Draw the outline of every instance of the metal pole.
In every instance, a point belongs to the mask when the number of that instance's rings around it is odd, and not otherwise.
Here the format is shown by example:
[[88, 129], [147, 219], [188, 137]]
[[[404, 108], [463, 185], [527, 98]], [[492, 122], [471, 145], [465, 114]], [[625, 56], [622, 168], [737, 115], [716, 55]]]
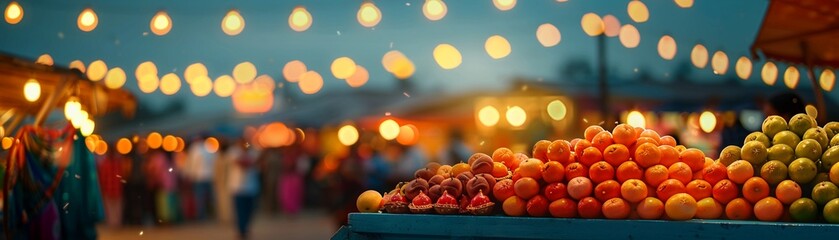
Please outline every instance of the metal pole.
[[611, 112], [609, 101], [609, 94], [607, 81], [606, 50], [605, 42], [606, 38], [604, 34], [598, 35], [598, 83], [600, 95], [600, 101], [599, 101], [601, 113], [601, 118], [604, 122], [604, 128], [609, 129], [615, 125], [612, 121]]

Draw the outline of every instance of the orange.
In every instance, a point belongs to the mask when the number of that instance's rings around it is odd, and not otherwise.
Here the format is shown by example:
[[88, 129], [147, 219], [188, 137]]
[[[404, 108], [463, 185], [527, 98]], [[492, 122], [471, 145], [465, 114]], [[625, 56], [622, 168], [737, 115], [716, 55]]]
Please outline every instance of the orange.
[[614, 179], [615, 171], [613, 167], [604, 161], [600, 161], [592, 165], [589, 170], [589, 177], [594, 183], [598, 183]]
[[528, 177], [523, 177], [514, 182], [514, 190], [515, 194], [523, 199], [529, 199], [534, 196], [538, 194], [540, 190], [539, 183], [535, 179]]
[[647, 197], [636, 206], [636, 211], [641, 219], [660, 219], [664, 212], [664, 205], [662, 201], [656, 198], [652, 197]]
[[565, 173], [565, 178], [568, 179], [572, 179], [576, 177], [588, 177], [588, 174], [589, 170], [579, 162], [575, 162], [566, 166]]
[[582, 155], [580, 155], [579, 162], [585, 166], [588, 167], [594, 164], [595, 163], [603, 160], [601, 151], [594, 147], [589, 147], [584, 150]]
[[517, 169], [519, 173], [522, 177], [529, 177], [533, 178], [537, 180], [541, 179], [542, 175], [543, 162], [541, 160], [534, 158], [529, 158], [519, 163], [519, 168]]
[[365, 212], [369, 213], [374, 212], [378, 212], [382, 204], [383, 196], [378, 192], [374, 190], [367, 190], [358, 196], [356, 206], [359, 212]]
[[780, 182], [777, 186], [775, 190], [775, 197], [784, 204], [791, 204], [797, 200], [802, 197], [802, 191], [799, 185], [795, 182], [791, 180], [785, 180]]
[[552, 142], [548, 147], [547, 152], [547, 157], [549, 161], [557, 161], [561, 164], [566, 165], [571, 163], [571, 146], [569, 142], [564, 140], [557, 140]]
[[631, 209], [628, 202], [620, 198], [611, 198], [603, 203], [602, 207], [602, 211], [603, 215], [608, 219], [625, 219], [629, 217], [631, 211], [629, 210]]
[[723, 179], [715, 184], [712, 190], [712, 197], [723, 204], [727, 204], [731, 201], [739, 196], [739, 190], [736, 184], [727, 179]]
[[500, 162], [505, 163], [512, 162], [513, 156], [514, 154], [510, 149], [502, 147], [495, 150], [492, 154], [492, 158], [494, 162]]
[[675, 138], [671, 137], [673, 136], [666, 135], [664, 136], [662, 136], [660, 141], [658, 142], [662, 145], [667, 145], [675, 147], [677, 144]]
[[538, 141], [534, 144], [532, 153], [532, 157], [540, 160], [544, 162], [548, 161], [547, 157], [547, 153], [548, 147], [551, 143], [550, 141], [546, 140], [542, 140]]
[[564, 179], [565, 167], [560, 163], [556, 161], [550, 161], [543, 165], [542, 172], [542, 178], [545, 182], [550, 183], [559, 182]]
[[603, 152], [603, 160], [615, 167], [617, 167], [623, 163], [629, 160], [630, 157], [628, 148], [622, 144], [612, 144], [606, 148]]
[[655, 131], [651, 129], [646, 129], [640, 133], [638, 137], [647, 137], [653, 140], [658, 144], [660, 144], [660, 140], [661, 138], [659, 134]]
[[587, 197], [582, 199], [578, 203], [578, 208], [577, 206], [578, 212], [580, 217], [589, 219], [594, 218], [600, 218], [602, 215], [602, 204], [596, 199], [592, 197]]
[[593, 147], [595, 147], [602, 152], [605, 148], [614, 143], [612, 137], [611, 133], [608, 132], [608, 131], [604, 131], [599, 133], [593, 138], [591, 142]]
[[678, 193], [669, 198], [665, 203], [665, 212], [668, 217], [673, 220], [687, 220], [692, 219], [696, 215], [697, 209], [697, 203], [695, 199], [688, 194], [684, 193]]
[[494, 162], [493, 165], [493, 169], [491, 173], [492, 176], [498, 178], [504, 177], [508, 175], [509, 174], [506, 165], [500, 162]]
[[730, 164], [727, 168], [727, 174], [728, 178], [733, 182], [738, 184], [742, 184], [746, 182], [750, 178], [754, 176], [754, 170], [752, 166], [748, 161], [742, 160], [737, 160]]
[[650, 185], [656, 187], [669, 178], [668, 169], [662, 165], [655, 165], [645, 170], [644, 181]]
[[684, 145], [676, 145], [674, 148], [679, 152], [681, 153], [682, 152], [687, 149], [686, 148]]
[[570, 180], [567, 185], [568, 196], [574, 199], [579, 200], [583, 198], [591, 196], [593, 189], [592, 183], [589, 178], [583, 177], [577, 177]]
[[705, 161], [703, 166], [704, 167], [702, 168], [707, 167], [713, 164], [715, 161], [709, 157], [705, 157]]
[[526, 213], [526, 208], [527, 200], [521, 198], [517, 196], [512, 196], [503, 201], [502, 206], [504, 213], [509, 216], [524, 216]]
[[622, 144], [627, 146], [631, 145], [635, 142], [638, 137], [633, 127], [627, 124], [619, 124], [613, 129], [612, 134], [612, 140], [618, 144]]
[[680, 153], [680, 161], [685, 163], [692, 169], [697, 171], [703, 169], [705, 164], [705, 157], [704, 153], [700, 150], [694, 148], [690, 148], [685, 150]]
[[656, 190], [656, 194], [659, 199], [666, 202], [671, 197], [676, 194], [682, 193], [686, 192], [685, 186], [680, 181], [673, 179], [668, 179], [661, 183]]
[[467, 163], [461, 162], [452, 166], [452, 168], [450, 172], [451, 174], [451, 176], [456, 176], [464, 172], [470, 172], [471, 170], [471, 168]]
[[710, 197], [701, 199], [697, 203], [697, 207], [696, 218], [703, 219], [717, 219], [721, 217], [723, 213], [724, 209], [723, 205], [721, 203]]
[[637, 179], [630, 179], [625, 182], [621, 185], [620, 192], [621, 196], [629, 202], [634, 203], [640, 202], [646, 198], [648, 194], [648, 190], [645, 183]]
[[690, 195], [696, 199], [703, 199], [711, 197], [712, 195], [713, 186], [705, 180], [697, 179], [690, 182], [686, 185], [686, 192]]
[[659, 149], [655, 144], [649, 143], [644, 143], [637, 146], [635, 152], [634, 156], [634, 160], [638, 163], [638, 165], [645, 168], [653, 166], [659, 163], [661, 159], [661, 153]]
[[519, 168], [519, 164], [524, 161], [530, 158], [525, 154], [523, 153], [516, 153], [515, 155], [514, 153], [514, 158], [511, 164], [512, 165], [508, 165], [508, 168], [513, 170], [517, 170]]
[[773, 197], [765, 197], [754, 204], [753, 212], [756, 218], [761, 221], [778, 221], [783, 216], [784, 212], [784, 207], [782, 203], [777, 199]]
[[725, 209], [725, 214], [728, 219], [733, 220], [747, 220], [751, 218], [753, 210], [751, 204], [746, 200], [742, 198], [737, 198], [727, 203]]
[[727, 178], [727, 170], [726, 166], [720, 163], [716, 162], [706, 167], [702, 170], [703, 174], [702, 175], [704, 180], [713, 185], [722, 180]]
[[630, 179], [642, 179], [644, 175], [644, 171], [633, 161], [626, 161], [619, 165], [616, 171], [616, 178], [618, 182], [622, 183]]
[[639, 127], [634, 127], [634, 128], [636, 135], [636, 136], [640, 136], [640, 134], [646, 129]]
[[621, 197], [621, 184], [620, 184], [613, 180], [609, 180], [600, 183], [595, 186], [594, 191], [594, 196], [598, 201], [604, 202], [609, 199]]
[[595, 135], [606, 130], [601, 127], [602, 126], [596, 125], [592, 125], [588, 127], [587, 127], [584, 132], [585, 140], [589, 141], [593, 141], [591, 140], [594, 139]]
[[658, 147], [661, 153], [660, 165], [661, 164], [665, 166], [665, 167], [669, 167], [673, 164], [677, 162], [679, 162], [679, 158], [680, 154], [674, 147], [667, 145], [660, 145]]
[[566, 198], [562, 198], [554, 201], [549, 205], [549, 212], [551, 216], [559, 218], [573, 218], [577, 216], [577, 203], [570, 199]]
[[574, 146], [574, 153], [579, 157], [581, 157], [582, 156], [585, 149], [592, 146], [591, 142], [587, 140], [583, 139], [582, 139], [578, 141], [577, 142]]
[[636, 141], [635, 145], [638, 146], [645, 143], [650, 143], [657, 146], [659, 145], [657, 141], [654, 139], [647, 137], [639, 137]]
[[764, 198], [769, 196], [769, 186], [767, 182], [763, 178], [759, 177], [752, 177], [745, 182], [742, 187], [742, 193], [743, 197], [751, 203], [755, 203], [760, 200]]
[[693, 177], [693, 174], [690, 167], [685, 163], [681, 162], [677, 162], [672, 165], [668, 168], [668, 174], [670, 179], [674, 179], [678, 180], [684, 184], [689, 183]]

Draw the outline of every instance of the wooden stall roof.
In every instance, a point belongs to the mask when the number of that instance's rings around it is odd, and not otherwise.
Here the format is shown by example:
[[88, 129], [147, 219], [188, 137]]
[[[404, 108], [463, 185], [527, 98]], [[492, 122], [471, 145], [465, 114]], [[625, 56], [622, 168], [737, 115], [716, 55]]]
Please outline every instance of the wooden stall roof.
[[[134, 95], [122, 89], [110, 89], [105, 86], [103, 81], [95, 82], [89, 80], [80, 71], [64, 67], [39, 64], [31, 60], [0, 52], [0, 111], [12, 110], [19, 114], [36, 115], [41, 107], [52, 93], [64, 83], [64, 94], [58, 94], [55, 103], [50, 109], [63, 108], [63, 104], [72, 96], [76, 96], [88, 112], [96, 117], [112, 111], [119, 111], [126, 117], [133, 117], [137, 103]], [[23, 95], [23, 86], [30, 79], [36, 79], [41, 85], [41, 96], [36, 102], [28, 102]]]
[[764, 20], [751, 49], [754, 55], [759, 51], [764, 53], [767, 58], [795, 63], [801, 63], [813, 66], [839, 67], [839, 16], [839, 0], [772, 0], [769, 4]]

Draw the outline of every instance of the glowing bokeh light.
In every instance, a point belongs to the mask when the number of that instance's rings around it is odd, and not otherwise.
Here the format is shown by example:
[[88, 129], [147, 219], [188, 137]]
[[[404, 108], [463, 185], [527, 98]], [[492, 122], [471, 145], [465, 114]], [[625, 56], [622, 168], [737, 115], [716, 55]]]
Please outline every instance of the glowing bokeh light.
[[344, 79], [348, 78], [354, 74], [356, 70], [356, 64], [351, 58], [347, 57], [340, 57], [333, 60], [330, 68], [332, 73], [334, 77], [340, 79]]
[[41, 86], [39, 82], [35, 79], [29, 79], [24, 85], [23, 90], [23, 94], [25, 99], [30, 102], [34, 102], [38, 100], [40, 98], [41, 94]]
[[291, 29], [297, 32], [302, 32], [307, 30], [312, 24], [313, 20], [312, 15], [308, 12], [306, 8], [301, 6], [299, 6], [294, 8], [289, 16], [288, 22]]
[[778, 76], [778, 69], [776, 65], [772, 62], [766, 62], [763, 66], [761, 72], [761, 77], [764, 83], [770, 86], [774, 85], [777, 80]]
[[80, 131], [83, 136], [88, 136], [93, 133], [93, 132], [95, 128], [95, 122], [91, 119], [84, 119], [80, 128]]
[[833, 88], [835, 84], [835, 81], [836, 77], [834, 72], [830, 69], [824, 69], [821, 73], [820, 75], [819, 82], [822, 89], [826, 91], [832, 91]]
[[64, 114], [66, 119], [69, 120], [75, 119], [82, 109], [80, 108], [82, 107], [78, 100], [79, 99], [75, 97], [71, 97], [65, 102], [64, 109]]
[[86, 69], [86, 67], [82, 61], [78, 60], [74, 60], [69, 63], [69, 68], [72, 69], [76, 69], [80, 71], [82, 73], [84, 73]]
[[382, 58], [382, 65], [385, 69], [388, 72], [393, 73], [394, 71], [394, 62], [395, 62], [400, 59], [407, 58], [404, 54], [399, 51], [395, 50], [391, 50], [384, 54]]
[[350, 125], [343, 125], [338, 131], [338, 136], [339, 142], [345, 146], [350, 146], [356, 143], [359, 138], [359, 134], [357, 129], [354, 126]]
[[537, 28], [536, 35], [537, 39], [543, 47], [551, 47], [555, 46], [559, 44], [561, 40], [561, 34], [558, 28], [552, 24], [548, 23], [544, 23]]
[[[658, 43], [658, 47], [657, 47], [659, 55], [664, 59], [667, 60], [672, 60], [675, 56], [677, 51], [677, 47], [675, 39], [668, 35], [663, 35], [660, 39]], [[635, 2], [637, 1], [632, 1]]]
[[240, 34], [243, 30], [245, 26], [245, 21], [244, 19], [237, 10], [230, 10], [225, 16], [222, 21], [221, 26], [224, 33], [230, 36], [234, 36]]
[[493, 3], [496, 8], [502, 11], [507, 11], [512, 9], [516, 6], [517, 2], [517, 0], [493, 0]]
[[426, 0], [422, 8], [423, 13], [426, 18], [432, 21], [436, 21], [444, 18], [447, 13], [447, 5], [441, 0]]
[[368, 82], [369, 78], [369, 72], [362, 66], [357, 64], [355, 73], [353, 75], [346, 79], [347, 84], [353, 88], [357, 88], [362, 86]]
[[752, 63], [750, 59], [744, 56], [741, 56], [737, 61], [735, 65], [735, 71], [738, 77], [744, 80], [746, 80], [750, 77], [752, 73], [753, 67]]
[[152, 132], [147, 135], [146, 140], [147, 146], [152, 149], [156, 149], [161, 147], [162, 143], [162, 138], [163, 138], [161, 134], [157, 132]]
[[214, 83], [213, 90], [217, 96], [222, 97], [227, 97], [231, 96], [234, 92], [236, 88], [236, 84], [233, 78], [228, 75], [222, 75], [217, 78]]
[[509, 108], [508, 108], [505, 114], [507, 121], [511, 126], [516, 127], [520, 127], [525, 123], [527, 119], [527, 115], [523, 108], [522, 108], [518, 106], [514, 106]]
[[716, 128], [717, 122], [717, 118], [715, 114], [709, 111], [705, 111], [700, 115], [699, 120], [700, 129], [706, 133], [710, 133]]
[[391, 119], [388, 119], [384, 121], [379, 125], [379, 132], [382, 137], [386, 140], [392, 140], [396, 138], [399, 134], [400, 130], [400, 128], [399, 124], [395, 121]]
[[142, 93], [151, 93], [158, 89], [160, 83], [159, 78], [155, 75], [145, 75], [138, 79], [138, 86]]
[[183, 76], [184, 74], [184, 80], [186, 83], [190, 83], [196, 78], [200, 76], [208, 76], [208, 71], [205, 65], [201, 63], [194, 63], [187, 66], [187, 67], [184, 71]]
[[550, 102], [547, 106], [547, 110], [548, 114], [552, 119], [557, 121], [561, 120], [565, 118], [567, 114], [567, 108], [565, 104], [560, 100], [555, 100]]
[[600, 16], [594, 13], [587, 13], [582, 16], [581, 22], [581, 26], [583, 30], [587, 35], [592, 36], [597, 36], [604, 33], [605, 26], [603, 21]]
[[492, 106], [483, 106], [478, 112], [478, 119], [481, 124], [485, 126], [490, 127], [494, 126], [499, 122], [500, 118], [500, 114], [498, 110], [494, 107]]
[[493, 35], [487, 39], [484, 46], [487, 53], [490, 57], [494, 59], [498, 59], [503, 58], [507, 56], [511, 53], [511, 46], [507, 39], [502, 36], [498, 35]]
[[105, 141], [101, 140], [99, 141], [98, 141], [94, 152], [98, 155], [104, 155], [107, 153], [108, 149], [108, 145]]
[[293, 60], [285, 64], [282, 72], [285, 79], [289, 82], [298, 82], [302, 74], [308, 71], [306, 65], [301, 61], [297, 60]]
[[694, 0], [674, 0], [675, 4], [681, 8], [689, 8], [693, 6], [694, 2]]
[[107, 73], [108, 69], [108, 68], [105, 62], [101, 60], [96, 60], [92, 62], [91, 62], [87, 69], [86, 74], [89, 79], [93, 81], [98, 81], [103, 79]]
[[415, 66], [411, 60], [407, 58], [399, 58], [394, 62], [392, 67], [394, 71], [392, 72], [395, 77], [402, 80], [412, 77], [416, 70]]
[[377, 6], [371, 2], [364, 2], [360, 7], [357, 13], [357, 19], [360, 24], [365, 27], [371, 28], [376, 26], [381, 20], [382, 16], [381, 12]]
[[2, 140], [2, 148], [5, 150], [9, 149], [15, 141], [15, 139], [11, 137], [3, 137]]
[[234, 68], [232, 74], [233, 78], [235, 79], [237, 83], [241, 84], [245, 84], [251, 82], [255, 78], [257, 74], [257, 70], [254, 64], [248, 61], [237, 64]]
[[4, 13], [5, 21], [10, 24], [15, 24], [19, 23], [22, 19], [24, 15], [24, 11], [22, 7], [15, 1], [11, 1], [7, 6]]
[[193, 81], [190, 85], [191, 90], [194, 95], [199, 97], [203, 97], [208, 95], [209, 93], [213, 91], [214, 85], [212, 80], [207, 76], [200, 76], [196, 78]]
[[323, 81], [322, 77], [318, 72], [312, 71], [308, 71], [302, 75], [299, 82], [299, 86], [302, 92], [306, 94], [314, 94], [320, 91], [323, 86]]
[[135, 78], [139, 80], [143, 78], [143, 76], [148, 75], [153, 75], [157, 76], [158, 74], [158, 70], [156, 66], [153, 62], [149, 61], [146, 61], [139, 64], [135, 71]]
[[116, 67], [109, 70], [108, 70], [107, 74], [105, 78], [105, 86], [111, 89], [118, 89], [122, 87], [126, 81], [126, 74], [123, 69], [119, 68], [120, 67]]
[[54, 65], [54, 61], [52, 57], [48, 54], [41, 54], [36, 61], [36, 63], [48, 66], [52, 66]]
[[726, 73], [729, 66], [729, 60], [727, 55], [722, 51], [717, 51], [713, 54], [711, 63], [714, 73], [718, 75], [723, 75]]
[[132, 143], [129, 139], [125, 138], [121, 138], [117, 141], [116, 146], [117, 152], [124, 155], [130, 153], [133, 147]]
[[634, 26], [630, 24], [625, 24], [627, 25], [622, 26], [620, 30], [619, 39], [622, 45], [627, 48], [634, 48], [638, 46], [640, 42], [640, 34], [638, 30]]
[[419, 138], [419, 133], [418, 129], [415, 125], [411, 124], [407, 124], [400, 127], [399, 133], [396, 139], [397, 142], [403, 145], [408, 146], [416, 144]]
[[77, 21], [77, 25], [79, 29], [85, 32], [89, 32], [94, 30], [97, 27], [98, 23], [98, 17], [96, 13], [90, 8], [85, 8], [79, 15]]
[[626, 121], [627, 124], [633, 127], [646, 128], [646, 119], [644, 115], [641, 112], [637, 111], [632, 111], [627, 114]]
[[208, 137], [204, 142], [205, 149], [210, 153], [216, 153], [219, 149], [220, 144], [219, 143], [218, 139], [217, 139], [213, 137]]
[[181, 82], [179, 76], [174, 73], [170, 73], [165, 75], [160, 79], [160, 90], [163, 94], [167, 95], [171, 95], [175, 94], [180, 90], [181, 86]]
[[458, 49], [453, 46], [449, 44], [438, 44], [433, 51], [433, 56], [435, 60], [440, 67], [444, 69], [453, 69], [459, 66], [462, 62], [462, 58], [461, 54]]
[[793, 66], [788, 66], [784, 73], [784, 82], [786, 86], [790, 89], [795, 89], [799, 83], [800, 75], [799, 71], [798, 71], [797, 67]]
[[150, 28], [151, 32], [158, 36], [162, 36], [167, 34], [172, 28], [172, 20], [166, 11], [160, 11], [155, 14], [150, 22]]
[[634, 21], [638, 23], [642, 23], [648, 21], [649, 17], [649, 12], [647, 6], [643, 2], [634, 0], [628, 3], [627, 7], [627, 11], [630, 18]]
[[173, 152], [177, 147], [178, 142], [177, 141], [176, 137], [175, 137], [171, 135], [168, 135], [164, 137], [162, 141], [162, 146], [163, 150], [170, 152]]
[[698, 45], [695, 45], [691, 52], [691, 58], [692, 64], [696, 67], [701, 69], [706, 67], [708, 62], [709, 54], [707, 49], [705, 46], [701, 44], [696, 44]]
[[611, 15], [605, 15], [602, 19], [602, 20], [604, 24], [604, 34], [609, 37], [615, 37], [619, 35], [621, 26], [620, 22], [615, 16]]

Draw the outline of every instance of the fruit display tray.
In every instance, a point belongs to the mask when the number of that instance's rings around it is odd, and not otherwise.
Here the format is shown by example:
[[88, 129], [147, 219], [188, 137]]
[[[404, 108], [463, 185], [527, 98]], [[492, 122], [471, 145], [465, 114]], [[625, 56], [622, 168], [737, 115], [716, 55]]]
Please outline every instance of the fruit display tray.
[[410, 214], [364, 213], [350, 213], [349, 224], [338, 230], [333, 236], [332, 240], [341, 239], [763, 239], [830, 239], [839, 236], [839, 224], [768, 222], [746, 221], [712, 220], [669, 221], [659, 220], [625, 220], [547, 218], [491, 216], [446, 215]]

